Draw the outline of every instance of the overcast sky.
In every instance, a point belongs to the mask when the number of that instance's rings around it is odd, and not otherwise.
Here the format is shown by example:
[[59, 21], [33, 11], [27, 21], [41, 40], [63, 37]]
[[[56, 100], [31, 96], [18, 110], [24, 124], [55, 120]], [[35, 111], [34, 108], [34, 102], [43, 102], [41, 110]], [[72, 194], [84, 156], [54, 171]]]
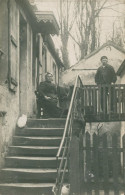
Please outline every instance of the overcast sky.
[[[101, 44], [105, 43], [111, 35], [112, 33], [113, 27], [113, 22], [117, 23], [117, 25], [120, 29], [120, 24], [123, 28], [123, 20], [125, 17], [125, 0], [108, 0], [108, 1], [105, 5], [106, 8], [107, 6], [107, 9], [102, 9], [104, 10], [100, 12], [99, 18], [101, 22]], [[35, 0], [35, 2], [37, 6], [38, 10], [45, 11], [53, 11], [58, 21], [59, 0]], [[74, 56], [73, 43], [71, 39], [70, 40], [69, 45], [70, 61], [72, 66], [76, 61], [75, 54]], [[58, 38], [55, 38], [56, 42], [56, 46], [57, 48], [60, 47], [60, 42]], [[103, 0], [99, 0], [103, 2], [105, 1]], [[125, 26], [124, 27], [125, 29]]]

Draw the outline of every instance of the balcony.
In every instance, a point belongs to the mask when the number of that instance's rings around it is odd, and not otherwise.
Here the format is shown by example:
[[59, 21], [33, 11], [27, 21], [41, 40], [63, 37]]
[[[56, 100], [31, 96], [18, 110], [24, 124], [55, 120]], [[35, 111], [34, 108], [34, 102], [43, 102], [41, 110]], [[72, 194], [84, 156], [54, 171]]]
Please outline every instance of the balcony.
[[102, 122], [121, 121], [125, 121], [125, 84], [116, 84], [118, 85], [112, 84], [114, 85], [103, 85], [99, 86], [95, 85], [84, 85], [82, 89], [81, 89], [83, 100], [82, 98], [83, 106], [83, 112], [87, 123], [88, 122]]

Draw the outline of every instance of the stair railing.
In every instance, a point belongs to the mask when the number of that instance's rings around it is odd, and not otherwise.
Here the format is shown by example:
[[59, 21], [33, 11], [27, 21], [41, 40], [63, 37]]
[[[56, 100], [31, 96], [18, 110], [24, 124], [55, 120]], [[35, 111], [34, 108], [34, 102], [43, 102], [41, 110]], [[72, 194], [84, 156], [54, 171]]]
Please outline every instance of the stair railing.
[[73, 91], [70, 103], [67, 117], [66, 121], [63, 135], [58, 151], [56, 156], [57, 160], [57, 168], [58, 166], [57, 172], [57, 176], [56, 183], [53, 189], [54, 194], [56, 195], [60, 195], [61, 193], [61, 189], [63, 185], [64, 179], [67, 172], [69, 159], [70, 142], [71, 140], [73, 131], [73, 124], [75, 120], [84, 120], [82, 111], [83, 99], [81, 91], [83, 86], [82, 82], [79, 76], [77, 76], [73, 90]]

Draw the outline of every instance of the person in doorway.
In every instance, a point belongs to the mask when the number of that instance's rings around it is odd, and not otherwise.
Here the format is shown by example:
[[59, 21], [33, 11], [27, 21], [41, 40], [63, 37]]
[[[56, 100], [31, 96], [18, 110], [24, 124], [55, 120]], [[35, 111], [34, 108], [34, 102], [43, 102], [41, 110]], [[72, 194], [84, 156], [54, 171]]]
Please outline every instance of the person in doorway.
[[39, 106], [38, 111], [39, 109], [38, 114], [40, 118], [40, 108], [44, 109], [43, 110], [43, 117], [47, 118], [50, 117], [59, 117], [61, 113], [61, 108], [60, 108], [56, 105], [58, 104], [58, 100], [57, 85], [53, 83], [52, 84], [53, 79], [53, 75], [51, 73], [47, 72], [45, 76], [45, 81], [40, 83], [39, 86], [38, 90], [39, 98]]
[[[100, 90], [101, 88], [101, 106], [103, 113], [104, 111], [104, 105], [105, 107], [105, 113], [107, 113], [107, 103], [109, 91], [109, 87], [105, 85], [111, 85], [111, 84], [116, 82], [117, 79], [116, 74], [114, 68], [110, 65], [108, 64], [108, 60], [107, 56], [102, 56], [100, 60], [101, 60], [102, 65], [98, 68], [96, 73], [95, 76], [95, 82], [97, 85], [101, 85]], [[114, 109], [113, 93], [114, 95], [114, 88], [115, 87], [111, 86], [111, 91], [110, 100], [111, 104], [109, 109], [110, 109], [111, 113], [112, 112], [114, 111], [113, 107]]]

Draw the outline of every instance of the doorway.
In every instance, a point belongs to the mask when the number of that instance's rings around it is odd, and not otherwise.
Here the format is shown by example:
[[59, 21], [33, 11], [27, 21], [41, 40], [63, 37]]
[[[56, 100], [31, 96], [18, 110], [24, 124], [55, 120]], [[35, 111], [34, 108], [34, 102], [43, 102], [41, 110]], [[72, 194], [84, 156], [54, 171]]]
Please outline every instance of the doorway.
[[19, 63], [19, 103], [20, 115], [23, 114], [27, 114], [27, 24], [21, 13], [20, 12], [19, 29], [19, 43], [20, 47], [19, 60], [20, 58]]

